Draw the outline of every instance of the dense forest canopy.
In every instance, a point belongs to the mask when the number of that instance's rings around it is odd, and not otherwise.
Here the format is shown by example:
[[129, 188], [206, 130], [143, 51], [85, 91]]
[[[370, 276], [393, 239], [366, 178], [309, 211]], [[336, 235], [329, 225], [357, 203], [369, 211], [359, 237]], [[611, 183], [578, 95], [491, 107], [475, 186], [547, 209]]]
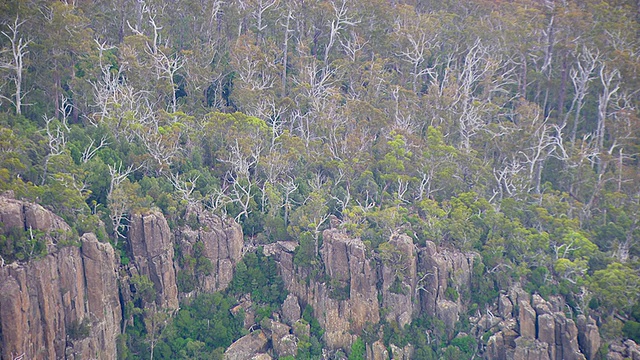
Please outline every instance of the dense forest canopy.
[[[419, 244], [429, 239], [440, 245], [481, 253], [485, 280], [472, 294], [478, 304], [494, 300], [498, 290], [520, 281], [526, 290], [565, 296], [576, 313], [592, 311], [601, 313], [611, 337], [624, 335], [640, 339], [640, 174], [638, 170], [640, 146], [640, 2], [631, 0], [517, 0], [429, 1], [361, 0], [53, 1], [0, 1], [0, 191], [13, 190], [16, 196], [42, 203], [68, 221], [80, 233], [95, 231], [103, 240], [122, 245], [126, 238], [129, 215], [154, 207], [161, 209], [174, 227], [185, 223], [185, 208], [198, 204], [241, 223], [247, 240], [259, 245], [290, 238], [300, 242], [295, 264], [314, 268], [329, 218], [387, 260], [394, 256], [384, 245], [392, 233], [407, 233]], [[30, 238], [16, 234], [0, 239], [0, 254], [5, 261], [25, 260], [45, 250]]]

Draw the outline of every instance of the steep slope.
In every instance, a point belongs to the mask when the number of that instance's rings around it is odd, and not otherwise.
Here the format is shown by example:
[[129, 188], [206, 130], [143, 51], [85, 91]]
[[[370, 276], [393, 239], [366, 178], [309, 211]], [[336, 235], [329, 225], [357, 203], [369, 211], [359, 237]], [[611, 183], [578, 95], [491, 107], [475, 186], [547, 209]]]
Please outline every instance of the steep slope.
[[[112, 247], [108, 244], [99, 242], [94, 235], [89, 233], [79, 238], [80, 246], [68, 246], [57, 249], [53, 241], [49, 243], [50, 253], [42, 258], [24, 263], [11, 263], [0, 268], [0, 334], [2, 359], [11, 359], [22, 354], [29, 359], [86, 359], [90, 358], [111, 359], [116, 357], [116, 337], [120, 333], [121, 309], [119, 300], [116, 269], [118, 264]], [[59, 230], [70, 230], [62, 219], [39, 206], [0, 196], [0, 218], [4, 225], [3, 232], [14, 226], [23, 229], [37, 229], [49, 233]]]

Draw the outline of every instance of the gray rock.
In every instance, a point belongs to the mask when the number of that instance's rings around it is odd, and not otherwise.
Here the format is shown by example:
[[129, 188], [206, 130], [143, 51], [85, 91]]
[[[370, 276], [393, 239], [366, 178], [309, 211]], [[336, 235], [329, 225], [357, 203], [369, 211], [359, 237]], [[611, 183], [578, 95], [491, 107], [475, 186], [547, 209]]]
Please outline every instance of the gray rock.
[[178, 296], [174, 258], [174, 248], [170, 229], [164, 216], [158, 211], [154, 210], [144, 214], [133, 214], [131, 220], [128, 241], [135, 266], [140, 274], [146, 276], [153, 282], [157, 297], [156, 304], [162, 308], [173, 310], [178, 308]]
[[513, 308], [513, 304], [512, 304], [510, 299], [504, 294], [500, 294], [498, 302], [498, 307], [500, 316], [504, 319], [506, 319], [512, 317]]
[[521, 336], [530, 339], [536, 339], [536, 313], [531, 306], [527, 300], [523, 299], [519, 299], [519, 331]]
[[285, 321], [289, 324], [293, 324], [301, 318], [301, 309], [299, 304], [298, 297], [292, 294], [288, 294], [287, 298], [285, 300], [282, 305], [282, 314]]
[[579, 348], [588, 360], [595, 359], [596, 356], [601, 344], [601, 340], [598, 328], [595, 322], [595, 320], [590, 317], [588, 318], [583, 315], [579, 315], [577, 319], [578, 337]]
[[516, 347], [513, 359], [516, 360], [549, 360], [548, 344], [539, 341], [531, 338], [525, 337], [519, 337], [516, 341]]
[[538, 333], [537, 338], [540, 342], [548, 344], [549, 359], [556, 359], [555, 319], [552, 314], [543, 314], [538, 316], [537, 320], [538, 324]]
[[264, 333], [259, 330], [246, 335], [235, 342], [224, 352], [224, 360], [249, 360], [253, 358], [257, 355], [266, 351], [268, 340]]

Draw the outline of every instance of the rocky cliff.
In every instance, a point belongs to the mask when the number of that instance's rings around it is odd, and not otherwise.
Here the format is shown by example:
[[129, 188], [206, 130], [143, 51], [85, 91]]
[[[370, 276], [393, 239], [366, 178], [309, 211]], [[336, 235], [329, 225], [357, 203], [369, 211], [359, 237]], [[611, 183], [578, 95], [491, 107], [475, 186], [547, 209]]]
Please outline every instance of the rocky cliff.
[[294, 268], [293, 261], [294, 244], [288, 243], [278, 243], [265, 247], [265, 254], [275, 256], [280, 271], [288, 291], [296, 296], [305, 304], [309, 304], [314, 308], [316, 317], [325, 331], [325, 343], [332, 349], [349, 347], [353, 340], [354, 334], [359, 334], [367, 322], [376, 323], [380, 320], [376, 286], [377, 280], [375, 261], [366, 255], [365, 247], [360, 239], [353, 239], [336, 230], [326, 230], [323, 235], [324, 243], [321, 251], [326, 274], [329, 282], [311, 278], [308, 269]]
[[312, 306], [319, 321], [325, 331], [324, 340], [330, 349], [348, 349], [356, 335], [360, 335], [367, 323], [377, 324], [380, 320], [380, 314], [384, 313], [384, 320], [397, 323], [401, 327], [410, 323], [420, 312], [424, 312], [443, 321], [451, 334], [464, 305], [461, 298], [450, 299], [446, 297], [448, 287], [463, 288], [470, 286], [472, 268], [475, 255], [438, 249], [432, 242], [427, 242], [427, 247], [417, 248], [408, 235], [393, 235], [384, 249], [386, 254], [382, 255], [369, 252], [360, 239], [350, 237], [338, 229], [324, 230], [321, 251], [325, 274], [313, 278], [308, 269], [294, 267], [293, 259], [295, 244], [282, 242], [265, 247], [265, 253], [274, 256], [289, 292], [295, 295], [301, 302]]
[[472, 319], [475, 324], [473, 334], [479, 337], [490, 335], [487, 343], [486, 358], [499, 360], [504, 359], [524, 360], [533, 359], [566, 360], [595, 359], [601, 343], [600, 337], [594, 320], [583, 315], [577, 317], [578, 325], [563, 312], [566, 308], [564, 302], [561, 297], [554, 297], [547, 301], [538, 295], [531, 296], [516, 286], [506, 294], [501, 294], [498, 303], [498, 314], [486, 314], [479, 318]]
[[[3, 225], [2, 231], [13, 229], [42, 231], [47, 242], [48, 252], [45, 256], [23, 263], [14, 262], [0, 266], [0, 354], [4, 360], [24, 354], [25, 358], [50, 359], [112, 359], [116, 357], [116, 337], [121, 333], [121, 301], [131, 300], [132, 295], [128, 277], [135, 274], [145, 275], [151, 282], [156, 294], [156, 306], [168, 310], [177, 310], [179, 298], [190, 294], [178, 294], [176, 275], [180, 268], [175, 260], [174, 243], [183, 257], [204, 257], [211, 265], [211, 272], [198, 278], [196, 292], [211, 292], [225, 289], [231, 281], [235, 267], [245, 252], [241, 227], [232, 221], [225, 221], [200, 209], [191, 209], [186, 216], [196, 221], [172, 231], [162, 213], [153, 210], [132, 216], [127, 242], [131, 263], [123, 267], [110, 244], [99, 242], [93, 234], [84, 234], [77, 242], [77, 246], [63, 246], [57, 243], [61, 233], [70, 236], [72, 230], [63, 220], [40, 206], [0, 196], [0, 221]], [[457, 335], [456, 324], [467, 311], [466, 295], [471, 287], [473, 265], [479, 255], [439, 247], [429, 241], [418, 247], [408, 235], [394, 234], [376, 249], [369, 249], [360, 239], [351, 237], [339, 229], [324, 230], [319, 267], [312, 268], [294, 266], [295, 242], [278, 242], [264, 246], [264, 253], [275, 258], [289, 294], [279, 310], [259, 324], [245, 323], [247, 328], [262, 328], [238, 340], [226, 353], [226, 358], [245, 358], [296, 355], [298, 339], [309, 337], [309, 325], [301, 320], [302, 309], [309, 303], [324, 332], [324, 342], [329, 350], [349, 350], [352, 343], [370, 325], [384, 321], [402, 328], [424, 313], [443, 322], [449, 339]], [[480, 316], [469, 319], [473, 327], [469, 335], [481, 340], [478, 354], [489, 359], [595, 359], [601, 344], [598, 328], [593, 319], [580, 315], [574, 320], [564, 314], [566, 307], [560, 296], [545, 300], [515, 287], [499, 296], [495, 305]], [[415, 350], [411, 344], [401, 347], [391, 344], [387, 347], [381, 340], [366, 344], [368, 359], [411, 359]], [[610, 358], [636, 356], [640, 351], [635, 343], [628, 342], [610, 349]]]
[[158, 211], [151, 211], [146, 213], [133, 215], [131, 220], [128, 241], [135, 268], [131, 270], [147, 277], [152, 281], [156, 294], [156, 302], [159, 307], [167, 309], [178, 309], [178, 294], [174, 261], [174, 250], [172, 234], [165, 217]]
[[[128, 251], [132, 261], [122, 268], [111, 244], [99, 242], [93, 234], [84, 234], [78, 241], [71, 228], [59, 217], [38, 205], [2, 196], [0, 200], [0, 220], [2, 232], [36, 230], [42, 232], [47, 243], [47, 253], [44, 257], [21, 263], [2, 264], [0, 268], [0, 351], [1, 359], [12, 359], [23, 354], [25, 359], [116, 359], [116, 338], [122, 331], [122, 308], [120, 294], [125, 302], [132, 298], [132, 290], [129, 281], [131, 275], [143, 275], [151, 281], [156, 295], [156, 306], [170, 311], [178, 308], [178, 290], [176, 280], [177, 265], [174, 261], [174, 242], [179, 245], [184, 254], [192, 255], [194, 243], [202, 243], [202, 254], [213, 266], [211, 273], [201, 278], [197, 291], [212, 292], [226, 288], [232, 279], [235, 266], [242, 256], [243, 238], [240, 226], [234, 222], [225, 221], [200, 209], [193, 209], [192, 213], [197, 219], [196, 230], [185, 226], [172, 233], [163, 214], [156, 210], [132, 215], [127, 241]], [[56, 242], [63, 234], [65, 240], [80, 246], [62, 246]]]
[[[187, 212], [186, 219], [196, 219], [196, 225], [192, 227], [186, 226], [176, 232], [176, 239], [184, 258], [188, 256], [192, 258], [203, 256], [211, 262], [212, 268], [209, 273], [199, 277], [198, 291], [208, 293], [226, 289], [233, 277], [235, 266], [242, 257], [242, 251], [244, 244], [242, 230], [239, 224], [230, 220], [224, 220], [217, 216], [205, 211], [200, 208], [194, 207]], [[199, 244], [201, 250], [197, 250]]]
[[[25, 359], [114, 359], [116, 355], [116, 338], [119, 332], [121, 314], [116, 273], [117, 260], [110, 244], [100, 243], [93, 234], [86, 234], [80, 238], [80, 246], [69, 246], [56, 249], [55, 243], [48, 244], [52, 251], [42, 258], [26, 263], [11, 263], [0, 268], [0, 325], [1, 353], [3, 359], [10, 359], [23, 354]], [[6, 231], [10, 226], [25, 229], [32, 228], [47, 232], [59, 230], [70, 231], [69, 226], [63, 220], [39, 206], [7, 198], [0, 198], [0, 218]]]

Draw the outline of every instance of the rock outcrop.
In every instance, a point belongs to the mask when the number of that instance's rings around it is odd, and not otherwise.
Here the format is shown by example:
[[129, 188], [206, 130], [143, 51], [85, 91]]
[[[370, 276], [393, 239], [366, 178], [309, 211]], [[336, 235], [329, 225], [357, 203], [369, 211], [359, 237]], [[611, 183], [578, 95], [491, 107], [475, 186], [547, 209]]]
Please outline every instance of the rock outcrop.
[[[301, 304], [310, 304], [314, 309], [314, 314], [325, 331], [324, 340], [330, 350], [348, 350], [356, 336], [360, 334], [367, 323], [375, 324], [380, 321], [380, 310], [384, 307], [385, 320], [404, 326], [410, 323], [420, 311], [444, 321], [450, 337], [465, 305], [460, 297], [451, 295], [470, 287], [471, 271], [476, 254], [468, 254], [437, 248], [433, 242], [427, 242], [427, 247], [417, 248], [408, 235], [393, 235], [384, 249], [388, 253], [380, 256], [381, 260], [369, 253], [360, 239], [353, 239], [337, 228], [323, 231], [322, 261], [324, 266], [324, 276], [312, 276], [308, 269], [294, 267], [293, 256], [297, 244], [290, 242], [278, 242], [264, 247], [264, 254], [275, 258], [287, 289]], [[379, 349], [369, 348], [370, 356], [382, 356]]]
[[178, 309], [178, 293], [176, 281], [176, 273], [174, 263], [174, 248], [170, 229], [166, 220], [160, 211], [151, 211], [144, 214], [134, 214], [131, 220], [128, 241], [136, 269], [140, 274], [148, 277], [153, 283], [157, 295], [156, 302], [162, 309]]
[[193, 207], [187, 213], [186, 218], [195, 220], [195, 229], [190, 227], [184, 227], [176, 233], [176, 239], [184, 256], [195, 257], [195, 246], [201, 246], [201, 254], [197, 255], [206, 257], [212, 263], [212, 270], [210, 274], [199, 277], [198, 291], [205, 293], [210, 293], [226, 289], [230, 283], [233, 277], [235, 266], [242, 257], [242, 250], [244, 243], [242, 230], [239, 224], [230, 220], [223, 220], [219, 217], [198, 207]]
[[[23, 354], [25, 359], [116, 359], [116, 338], [120, 331], [121, 310], [116, 276], [117, 262], [113, 249], [109, 244], [99, 242], [93, 234], [84, 234], [80, 240], [81, 247], [69, 246], [58, 249], [51, 247], [52, 252], [43, 257], [23, 264], [13, 263], [0, 268], [0, 324], [1, 356], [5, 359], [11, 359]], [[10, 199], [0, 198], [0, 216], [2, 223], [24, 229], [32, 228], [47, 232], [55, 230], [69, 231], [70, 227], [58, 217], [39, 206]]]
[[585, 316], [581, 314], [577, 317], [578, 339], [579, 346], [585, 356], [588, 360], [595, 359], [598, 351], [601, 345], [601, 340], [598, 328], [594, 319]]
[[298, 339], [292, 332], [292, 328], [280, 322], [269, 319], [265, 319], [262, 324], [262, 329], [267, 337], [267, 338], [271, 340], [271, 345], [274, 352], [278, 358], [289, 356], [295, 357], [297, 353], [297, 347]]
[[[296, 269], [293, 264], [293, 252], [296, 248], [289, 243], [279, 242], [264, 249], [266, 255], [274, 256], [279, 266], [279, 270], [288, 291], [299, 298], [302, 303], [309, 304], [314, 308], [314, 314], [325, 331], [324, 339], [329, 349], [349, 349], [355, 334], [359, 334], [367, 322], [376, 323], [380, 320], [376, 284], [377, 280], [375, 262], [366, 255], [365, 247], [360, 239], [352, 239], [336, 229], [324, 230], [323, 237], [322, 257], [329, 282], [311, 279], [307, 269]], [[308, 284], [306, 278], [310, 278]]]
[[379, 340], [370, 345], [367, 345], [367, 359], [378, 360], [389, 360], [389, 354], [387, 349], [383, 342]]
[[471, 279], [474, 260], [478, 255], [474, 253], [464, 253], [457, 251], [451, 251], [447, 249], [438, 249], [434, 242], [427, 241], [425, 247], [418, 249], [418, 264], [417, 271], [420, 276], [417, 280], [417, 287], [419, 296], [420, 312], [425, 313], [429, 316], [435, 317], [444, 322], [449, 337], [454, 336], [453, 330], [464, 307], [463, 298], [460, 294], [464, 290], [471, 288]]
[[640, 345], [636, 344], [633, 340], [627, 339], [626, 341], [620, 342], [610, 344], [609, 349], [607, 356], [607, 360], [640, 360]]
[[236, 341], [224, 352], [224, 360], [248, 360], [256, 358], [266, 351], [268, 340], [266, 336], [262, 331], [258, 330], [244, 336]]
[[408, 324], [413, 320], [414, 316], [419, 310], [415, 295], [415, 291], [417, 279], [417, 256], [416, 249], [412, 240], [408, 235], [392, 235], [389, 242], [394, 259], [384, 261], [381, 267], [382, 287], [382, 305], [386, 311], [386, 319], [388, 322], [395, 321], [401, 328]]
[[56, 231], [61, 231], [70, 232], [71, 228], [62, 218], [45, 209], [40, 205], [13, 199], [5, 196], [0, 196], [0, 221], [3, 225], [4, 229], [15, 228], [26, 230], [33, 229], [47, 232]]
[[301, 308], [297, 296], [292, 294], [288, 294], [287, 298], [285, 300], [282, 305], [282, 314], [284, 319], [288, 324], [292, 324], [298, 321], [301, 317]]
[[[476, 337], [480, 337], [484, 334], [492, 334], [487, 343], [485, 354], [485, 358], [501, 360], [505, 359], [524, 360], [532, 359], [569, 360], [594, 359], [600, 345], [600, 338], [594, 321], [582, 315], [578, 317], [578, 326], [562, 312], [564, 305], [561, 298], [554, 298], [547, 302], [538, 295], [531, 296], [516, 287], [507, 294], [502, 294], [498, 301], [498, 313], [500, 317], [493, 315], [485, 315], [478, 319], [474, 319], [475, 326], [473, 332]], [[519, 306], [512, 306], [515, 302]]]

